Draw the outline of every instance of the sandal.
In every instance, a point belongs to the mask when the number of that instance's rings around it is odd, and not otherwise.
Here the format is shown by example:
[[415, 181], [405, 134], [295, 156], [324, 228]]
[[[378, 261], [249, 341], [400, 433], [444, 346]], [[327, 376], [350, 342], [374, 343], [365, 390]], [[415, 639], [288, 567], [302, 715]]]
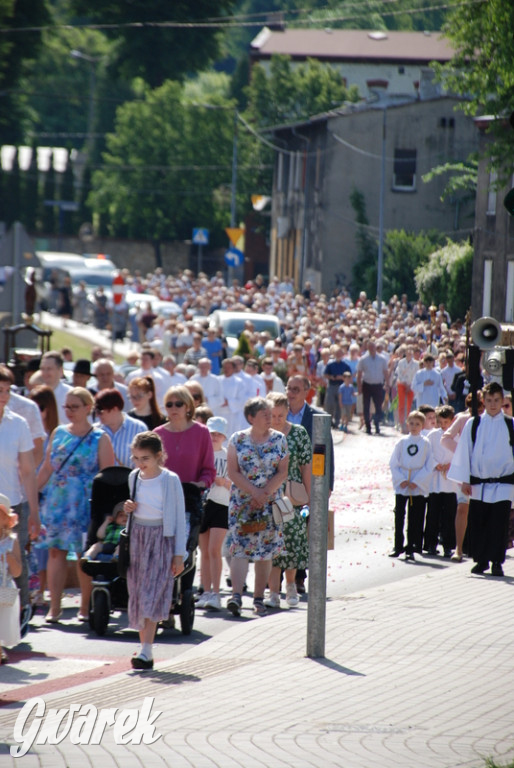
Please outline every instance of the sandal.
[[45, 618], [45, 622], [49, 624], [57, 624], [59, 623], [62, 616], [62, 609], [57, 616], [52, 616], [51, 614], [47, 614]]

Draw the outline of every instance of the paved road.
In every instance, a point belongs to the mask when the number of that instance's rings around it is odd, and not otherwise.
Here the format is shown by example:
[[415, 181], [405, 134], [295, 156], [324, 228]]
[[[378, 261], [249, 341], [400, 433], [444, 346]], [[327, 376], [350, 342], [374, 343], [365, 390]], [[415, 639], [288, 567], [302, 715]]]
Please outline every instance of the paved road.
[[[383, 436], [365, 436], [356, 426], [349, 435], [334, 433], [336, 464], [336, 486], [329, 505], [335, 510], [335, 550], [328, 552], [327, 592], [329, 599], [360, 595], [363, 590], [436, 570], [451, 568], [452, 564], [440, 559], [424, 558], [413, 564], [387, 558], [392, 542], [392, 495], [389, 478], [388, 459], [398, 435], [392, 428], [385, 428]], [[14, 663], [0, 670], [0, 703], [12, 697], [15, 689], [21, 699], [56, 687], [62, 677], [71, 685], [81, 684], [84, 680], [109, 675], [129, 667], [130, 658], [137, 646], [137, 633], [127, 628], [126, 614], [118, 613], [113, 616], [105, 637], [101, 638], [75, 619], [79, 604], [76, 592], [68, 591], [65, 598], [63, 620], [57, 628], [44, 623], [44, 612], [41, 608], [32, 621], [31, 630], [11, 656]], [[224, 610], [218, 614], [197, 610], [192, 635], [185, 637], [178, 628], [160, 631], [157, 639], [156, 658], [162, 660], [174, 658], [234, 626], [234, 618]], [[244, 611], [245, 621], [255, 621], [250, 610]], [[304, 597], [298, 610], [307, 611], [307, 602]], [[251, 571], [248, 586], [252, 589]]]

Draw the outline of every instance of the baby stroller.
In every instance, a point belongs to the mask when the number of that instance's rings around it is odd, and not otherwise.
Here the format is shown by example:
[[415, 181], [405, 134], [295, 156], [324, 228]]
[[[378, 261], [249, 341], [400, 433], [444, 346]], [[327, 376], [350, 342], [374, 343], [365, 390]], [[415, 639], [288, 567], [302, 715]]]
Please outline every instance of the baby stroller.
[[[82, 570], [93, 578], [89, 610], [89, 625], [98, 636], [103, 636], [107, 628], [111, 611], [127, 609], [128, 599], [126, 580], [119, 576], [117, 559], [107, 560], [83, 558], [80, 563]], [[95, 476], [92, 483], [91, 506], [91, 518], [87, 537], [86, 550], [97, 541], [97, 531], [107, 515], [111, 514], [117, 504], [129, 498], [128, 477], [131, 472], [130, 468], [113, 466], [104, 469]]]
[[184, 570], [175, 580], [169, 619], [160, 624], [165, 628], [173, 628], [175, 623], [174, 616], [179, 615], [181, 630], [184, 635], [190, 635], [193, 627], [195, 611], [195, 603], [193, 589], [193, 583], [196, 570], [196, 557], [201, 521], [202, 510], [201, 501], [201, 491], [195, 486], [188, 483], [182, 483], [185, 498], [187, 523], [189, 530], [186, 548], [187, 555], [184, 561]]
[[[102, 561], [81, 558], [81, 569], [93, 578], [89, 612], [89, 625], [100, 637], [105, 634], [109, 622], [110, 612], [117, 610], [126, 610], [128, 605], [128, 596], [126, 580], [118, 575], [117, 560]], [[97, 541], [96, 532], [107, 514], [111, 514], [116, 504], [129, 498], [128, 478], [131, 470], [124, 467], [108, 467], [97, 474], [93, 480], [91, 500], [91, 520], [88, 532], [86, 549]], [[191, 524], [187, 546], [187, 556], [182, 574], [175, 580], [169, 618], [160, 624], [165, 628], [173, 628], [175, 624], [174, 616], [179, 614], [182, 634], [188, 635], [192, 632], [194, 620], [195, 605], [192, 587], [196, 566], [196, 550], [198, 542], [200, 523], [195, 517]]]

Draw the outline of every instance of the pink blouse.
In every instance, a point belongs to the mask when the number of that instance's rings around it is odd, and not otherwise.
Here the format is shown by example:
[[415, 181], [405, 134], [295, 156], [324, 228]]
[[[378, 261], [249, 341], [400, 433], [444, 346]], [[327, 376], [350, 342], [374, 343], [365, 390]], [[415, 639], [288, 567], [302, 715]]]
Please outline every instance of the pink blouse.
[[206, 426], [197, 422], [193, 422], [190, 428], [181, 432], [170, 432], [165, 425], [157, 427], [154, 431], [159, 435], [163, 443], [164, 449], [167, 455], [165, 463], [166, 468], [176, 473], [182, 483], [189, 482], [204, 482], [207, 489], [211, 486], [216, 476], [213, 447], [209, 431]]

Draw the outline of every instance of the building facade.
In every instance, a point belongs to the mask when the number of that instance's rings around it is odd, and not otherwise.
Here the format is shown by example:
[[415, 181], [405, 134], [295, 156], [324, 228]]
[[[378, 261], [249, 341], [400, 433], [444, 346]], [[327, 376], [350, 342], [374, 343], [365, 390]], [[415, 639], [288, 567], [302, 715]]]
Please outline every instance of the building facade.
[[510, 215], [503, 204], [504, 197], [514, 185], [514, 175], [505, 172], [502, 183], [498, 181], [496, 172], [490, 169], [487, 145], [492, 139], [487, 130], [492, 118], [476, 118], [480, 144], [480, 158], [477, 182], [472, 289], [472, 313], [474, 319], [483, 316], [491, 316], [501, 323], [514, 323], [514, 216]]
[[308, 279], [319, 292], [330, 293], [336, 288], [345, 286], [358, 291], [359, 285], [352, 285], [352, 270], [358, 259], [358, 226], [351, 202], [352, 191], [357, 190], [363, 195], [369, 224], [368, 232], [378, 240], [382, 173], [384, 178], [383, 230], [400, 229], [415, 233], [425, 230], [436, 229], [454, 239], [462, 240], [472, 233], [474, 225], [474, 204], [458, 198], [441, 202], [441, 196], [447, 180], [443, 175], [426, 184], [421, 177], [436, 166], [449, 162], [463, 161], [478, 148], [478, 136], [472, 120], [457, 109], [458, 99], [448, 96], [425, 99], [386, 95], [387, 81], [368, 80], [367, 86], [374, 94], [375, 100], [316, 117], [301, 124], [279, 127], [273, 133], [276, 149], [273, 191], [270, 255], [270, 274], [291, 275], [298, 287]]

